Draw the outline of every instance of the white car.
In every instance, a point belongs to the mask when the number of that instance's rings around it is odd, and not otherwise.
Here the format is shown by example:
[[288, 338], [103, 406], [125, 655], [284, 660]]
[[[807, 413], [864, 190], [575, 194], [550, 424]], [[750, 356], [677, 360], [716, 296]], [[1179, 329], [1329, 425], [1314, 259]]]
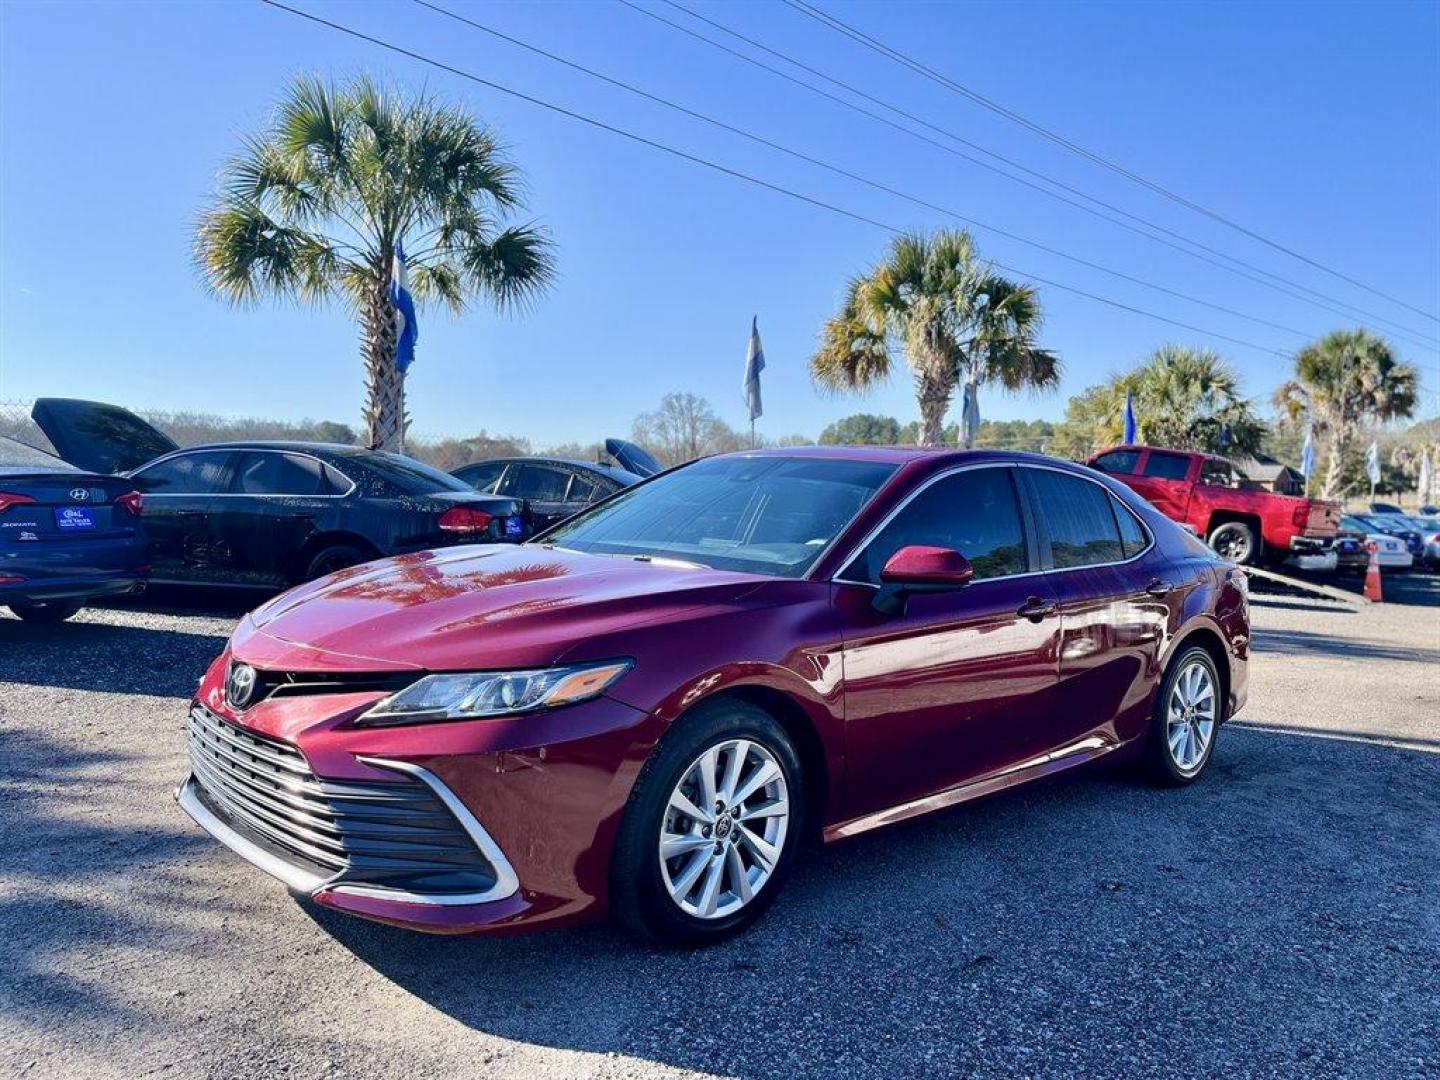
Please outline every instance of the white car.
[[1367, 542], [1377, 545], [1377, 562], [1382, 569], [1410, 569], [1413, 563], [1413, 558], [1402, 539], [1376, 530], [1356, 518], [1348, 516], [1342, 518], [1340, 526], [1342, 530], [1364, 534]]

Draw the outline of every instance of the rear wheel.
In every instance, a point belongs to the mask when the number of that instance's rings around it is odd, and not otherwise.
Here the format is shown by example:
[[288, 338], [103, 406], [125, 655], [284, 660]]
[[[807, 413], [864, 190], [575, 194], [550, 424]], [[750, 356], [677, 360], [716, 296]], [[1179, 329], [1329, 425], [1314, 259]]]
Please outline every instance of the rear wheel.
[[308, 581], [369, 561], [373, 556], [350, 544], [336, 544], [324, 548], [316, 554], [307, 567], [304, 580]]
[[743, 702], [727, 701], [701, 707], [678, 721], [662, 741], [638, 781], [623, 820], [612, 863], [611, 900], [613, 915], [628, 927], [665, 944], [687, 946], [705, 945], [734, 935], [753, 922], [774, 899], [803, 836], [805, 797], [800, 759], [785, 729], [765, 711]]
[[1209, 546], [1225, 559], [1240, 565], [1248, 565], [1257, 561], [1261, 550], [1261, 542], [1253, 525], [1246, 522], [1233, 521], [1222, 523], [1211, 532], [1208, 540]]
[[1222, 687], [1213, 658], [1203, 647], [1191, 646], [1173, 660], [1161, 685], [1148, 734], [1144, 762], [1149, 779], [1166, 786], [1181, 786], [1192, 782], [1200, 776], [1212, 756], [1216, 737], [1223, 714]]
[[12, 603], [8, 605], [13, 613], [19, 618], [28, 622], [43, 624], [61, 622], [78, 613], [83, 608], [83, 600], [57, 600], [53, 601], [26, 603]]

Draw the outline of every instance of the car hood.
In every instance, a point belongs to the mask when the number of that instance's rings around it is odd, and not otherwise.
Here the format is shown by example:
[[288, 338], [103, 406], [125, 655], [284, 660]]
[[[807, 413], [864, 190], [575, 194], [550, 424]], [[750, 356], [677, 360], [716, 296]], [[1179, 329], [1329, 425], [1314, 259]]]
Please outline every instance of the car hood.
[[751, 575], [584, 554], [539, 545], [470, 547], [430, 551], [370, 563], [323, 578], [277, 597], [246, 617], [231, 644], [240, 659], [270, 670], [331, 671], [468, 670], [554, 663], [575, 646], [598, 635], [673, 616], [698, 606], [732, 604], [765, 584]]

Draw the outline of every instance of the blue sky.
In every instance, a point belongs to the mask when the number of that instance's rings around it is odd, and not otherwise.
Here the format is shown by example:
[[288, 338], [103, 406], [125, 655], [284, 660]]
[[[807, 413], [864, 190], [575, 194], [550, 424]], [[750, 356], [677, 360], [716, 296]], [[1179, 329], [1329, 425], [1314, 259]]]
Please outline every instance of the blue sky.
[[[886, 233], [645, 149], [255, 3], [0, 3], [0, 399], [82, 395], [143, 407], [358, 421], [362, 394], [358, 333], [343, 309], [230, 308], [206, 294], [188, 260], [190, 229], [222, 162], [267, 116], [283, 84], [298, 73], [372, 73], [464, 103], [498, 130], [529, 179], [530, 216], [548, 226], [559, 248], [560, 281], [525, 317], [422, 315], [420, 350], [408, 384], [418, 434], [522, 433], [542, 444], [628, 432], [633, 416], [673, 389], [703, 394], [732, 424], [743, 425], [741, 377], [751, 314], [758, 314], [767, 352], [765, 433], [815, 435], [828, 420], [861, 409], [912, 418], [917, 412], [905, 377], [863, 398], [825, 399], [810, 386], [805, 361], [847, 278], [881, 254]], [[1440, 8], [1433, 4], [841, 4], [826, 2], [839, 16], [1027, 116], [1269, 236], [1431, 312], [1440, 305]], [[815, 97], [608, 0], [585, 3], [450, 3], [469, 17], [724, 120], [928, 200], [1150, 281], [1317, 335], [1349, 320], [1158, 246]], [[768, 0], [695, 6], [716, 19], [1006, 156], [1227, 253], [1436, 337], [1437, 324], [1281, 255], [1102, 170]], [[949, 219], [673, 114], [407, 3], [294, 4], [475, 73], [903, 228], [956, 224]], [[1214, 345], [1234, 361], [1250, 394], [1263, 399], [1287, 373], [1284, 360], [1043, 287], [1046, 343], [1064, 358], [1065, 384], [1054, 396], [982, 399], [987, 418], [1060, 417], [1067, 397], [1170, 340]], [[1180, 301], [976, 229], [982, 249], [1007, 265], [1273, 349], [1293, 349], [1303, 338]], [[1402, 356], [1424, 367], [1427, 414], [1437, 411], [1437, 353], [1392, 337]], [[636, 2], [684, 22], [661, 0]]]

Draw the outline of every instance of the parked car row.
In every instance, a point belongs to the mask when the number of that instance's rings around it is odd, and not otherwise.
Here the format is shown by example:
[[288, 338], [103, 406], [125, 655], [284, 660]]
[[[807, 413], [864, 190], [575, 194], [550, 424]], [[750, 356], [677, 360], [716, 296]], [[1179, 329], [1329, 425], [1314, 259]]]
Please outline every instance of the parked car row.
[[[74, 613], [86, 599], [133, 590], [147, 582], [276, 590], [379, 557], [460, 544], [524, 541], [535, 530], [532, 517], [522, 498], [480, 493], [464, 481], [406, 456], [341, 445], [301, 442], [231, 442], [182, 448], [141, 418], [116, 406], [68, 399], [40, 399], [32, 409], [33, 418], [63, 459], [35, 473], [19, 463], [5, 467], [0, 499], [0, 601], [25, 618], [59, 619]], [[7, 457], [34, 457], [39, 451], [13, 443]]]
[[1192, 530], [1222, 556], [1238, 564], [1284, 564], [1307, 571], [1363, 571], [1368, 564], [1368, 544], [1376, 544], [1381, 567], [1406, 570], [1414, 564], [1440, 568], [1440, 522], [1411, 517], [1387, 504], [1373, 504], [1369, 514], [1344, 514], [1340, 503], [1272, 492], [1251, 481], [1235, 463], [1217, 455], [1124, 444], [1093, 456], [1087, 463], [1134, 488], [1162, 513]]

